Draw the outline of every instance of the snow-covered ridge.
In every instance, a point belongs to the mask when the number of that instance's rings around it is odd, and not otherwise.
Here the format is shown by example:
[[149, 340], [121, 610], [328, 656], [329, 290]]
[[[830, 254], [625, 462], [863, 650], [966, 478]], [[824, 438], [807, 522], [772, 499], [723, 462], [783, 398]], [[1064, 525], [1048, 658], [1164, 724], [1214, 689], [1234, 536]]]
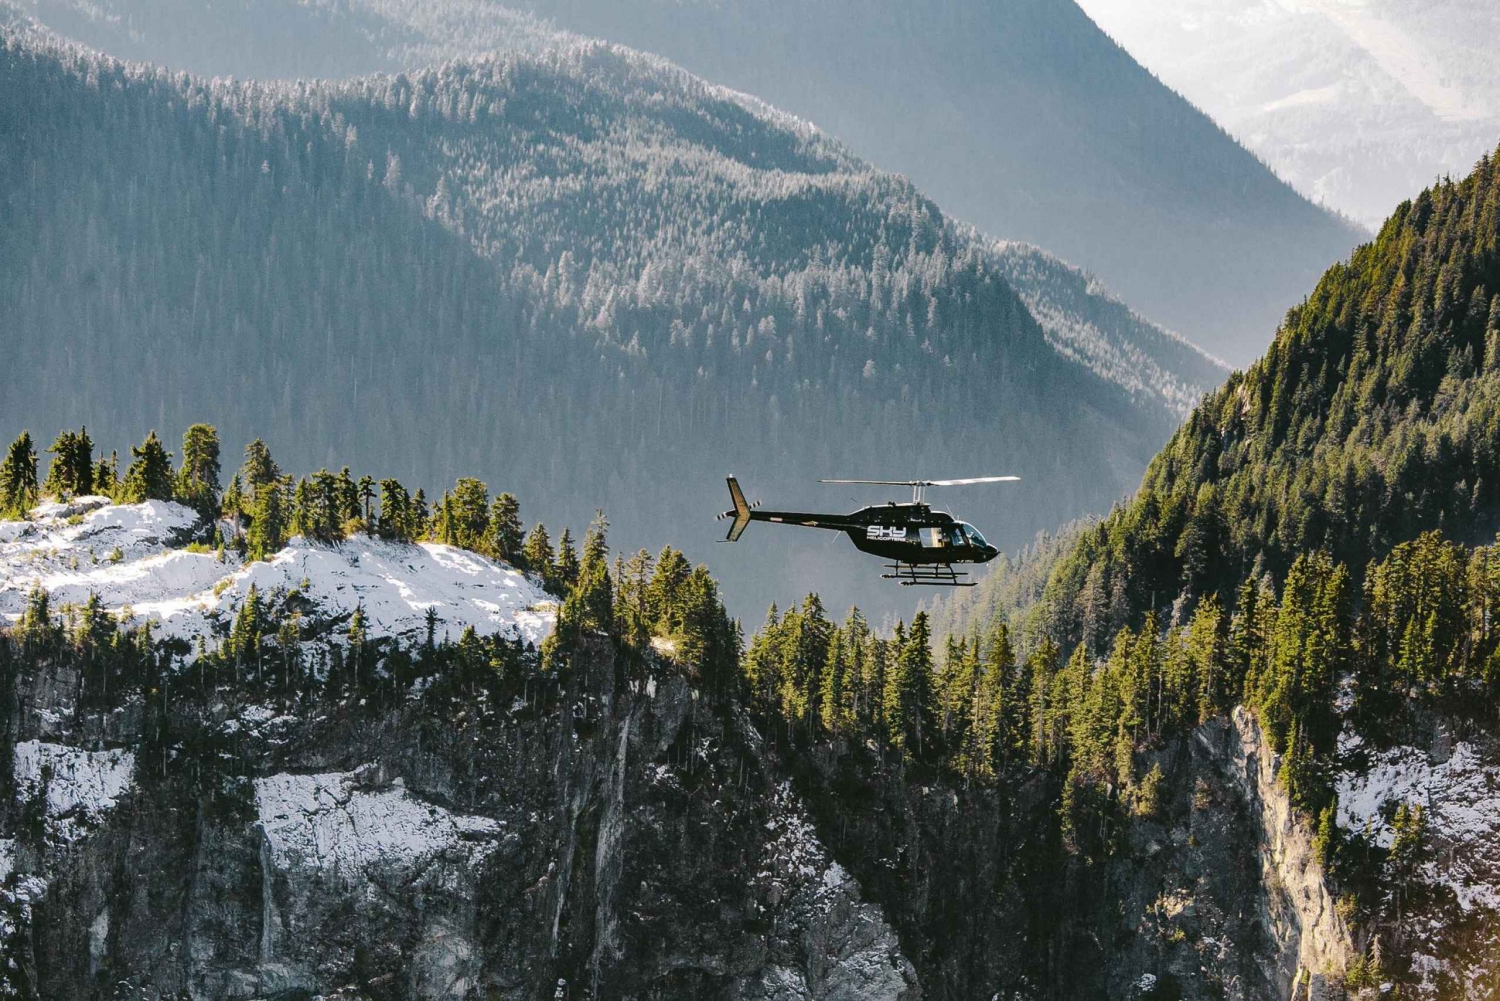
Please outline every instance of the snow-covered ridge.
[[191, 509], [165, 501], [119, 506], [102, 497], [40, 506], [29, 522], [0, 522], [0, 622], [15, 621], [23, 612], [27, 593], [37, 585], [49, 592], [54, 610], [64, 603], [82, 604], [94, 593], [108, 609], [154, 625], [158, 638], [182, 638], [195, 648], [200, 638], [211, 649], [228, 630], [253, 585], [265, 599], [296, 591], [306, 604], [308, 624], [344, 622], [361, 606], [371, 638], [426, 639], [428, 609], [436, 613], [435, 639], [456, 639], [467, 626], [481, 635], [500, 634], [537, 644], [552, 630], [556, 604], [533, 579], [508, 565], [458, 548], [432, 543], [406, 544], [360, 535], [330, 546], [295, 537], [270, 560], [244, 564], [234, 556], [182, 549], [201, 522]]

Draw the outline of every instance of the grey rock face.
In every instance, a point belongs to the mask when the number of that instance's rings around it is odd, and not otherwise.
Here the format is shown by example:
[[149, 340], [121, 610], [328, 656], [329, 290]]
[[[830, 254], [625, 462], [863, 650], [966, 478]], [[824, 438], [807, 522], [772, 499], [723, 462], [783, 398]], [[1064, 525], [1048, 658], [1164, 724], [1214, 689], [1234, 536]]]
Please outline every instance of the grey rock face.
[[236, 773], [208, 783], [165, 767], [144, 746], [97, 753], [67, 743], [102, 732], [60, 711], [58, 671], [27, 678], [12, 732], [68, 766], [48, 769], [51, 806], [39, 838], [22, 835], [5, 854], [15, 870], [6, 898], [12, 922], [2, 946], [22, 971], [23, 997], [82, 998], [111, 982], [120, 997], [621, 998], [709, 997], [913, 1001], [921, 996], [916, 973], [883, 915], [823, 845], [791, 784], [766, 772], [757, 733], [737, 709], [709, 705], [682, 677], [658, 671], [627, 682], [604, 644], [577, 663], [552, 696], [495, 707], [482, 695], [454, 700], [425, 685], [378, 709], [355, 700], [310, 706], [228, 703], [220, 712], [238, 739]]

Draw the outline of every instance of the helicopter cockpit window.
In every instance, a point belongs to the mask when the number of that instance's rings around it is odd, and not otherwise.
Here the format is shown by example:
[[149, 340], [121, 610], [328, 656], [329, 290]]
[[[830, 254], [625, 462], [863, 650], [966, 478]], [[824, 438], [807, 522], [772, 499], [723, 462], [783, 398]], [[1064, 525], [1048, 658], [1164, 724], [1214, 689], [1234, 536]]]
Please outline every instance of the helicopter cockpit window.
[[986, 546], [986, 542], [978, 530], [972, 525], [965, 524], [964, 529], [970, 545], [982, 548]]
[[966, 544], [962, 525], [958, 524], [950, 525], [947, 531], [948, 545], [953, 546], [962, 546]]

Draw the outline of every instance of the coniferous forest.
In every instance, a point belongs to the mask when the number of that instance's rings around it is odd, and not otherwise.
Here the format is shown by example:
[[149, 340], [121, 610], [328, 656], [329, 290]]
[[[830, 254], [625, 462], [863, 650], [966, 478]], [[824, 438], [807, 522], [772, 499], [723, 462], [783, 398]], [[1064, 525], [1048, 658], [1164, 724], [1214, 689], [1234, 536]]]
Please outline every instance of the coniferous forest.
[[[1000, 539], [1022, 540], [1060, 514], [1096, 509], [1126, 491], [1187, 400], [1219, 377], [1213, 364], [1172, 338], [1122, 353], [1083, 352], [1039, 328], [991, 247], [950, 222], [904, 180], [873, 171], [816, 131], [638, 55], [596, 44], [335, 84], [214, 82], [121, 63], [15, 32], [4, 41], [4, 160], [9, 216], [1, 277], [5, 329], [18, 332], [0, 399], [9, 425], [107, 427], [132, 436], [214, 412], [228, 437], [264, 436], [292, 470], [312, 471], [340, 457], [377, 475], [438, 484], [472, 470], [529, 496], [575, 526], [606, 505], [622, 539], [654, 548], [669, 540], [704, 558], [730, 471], [755, 491], [847, 506], [854, 498], [810, 491], [817, 476], [1020, 471], [1019, 489], [964, 498]], [[747, 600], [762, 606], [789, 572], [845, 601], [856, 561], [837, 546], [810, 559], [806, 543], [765, 533], [729, 567]]]
[[[834, 999], [1478, 1001], [1500, 990], [1500, 152], [1411, 199], [1287, 312], [1263, 358], [1218, 386], [1220, 365], [1041, 249], [984, 237], [812, 125], [648, 56], [505, 13], [510, 48], [420, 68], [330, 81], [239, 81], [114, 60], [5, 9], [0, 24], [0, 970], [0, 997], [112, 999]], [[875, 590], [875, 567], [818, 535], [758, 524], [738, 546], [713, 547], [725, 472], [777, 507], [835, 509], [874, 501], [806, 487], [816, 477], [938, 474], [1020, 473], [1021, 489], [951, 501], [1008, 551], [971, 592]], [[428, 53], [464, 3], [398, 11], [318, 2], [299, 14], [376, 52]], [[150, 47], [161, 12], [117, 23]], [[685, 36], [723, 9], [681, 9]]]

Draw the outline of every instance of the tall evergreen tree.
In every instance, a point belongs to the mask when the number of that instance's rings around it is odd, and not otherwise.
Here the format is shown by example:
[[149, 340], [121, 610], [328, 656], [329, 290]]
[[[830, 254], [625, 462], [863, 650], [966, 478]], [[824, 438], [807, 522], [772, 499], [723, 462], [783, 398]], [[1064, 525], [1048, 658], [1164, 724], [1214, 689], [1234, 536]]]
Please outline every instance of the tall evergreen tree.
[[555, 554], [544, 523], [538, 522], [527, 535], [522, 552], [522, 562], [525, 567], [543, 578], [544, 583], [551, 587], [553, 578]]
[[131, 449], [133, 460], [127, 472], [124, 485], [124, 499], [126, 503], [137, 503], [149, 500], [172, 500], [174, 496], [171, 456], [166, 450], [153, 429], [142, 445]]
[[523, 529], [521, 524], [519, 503], [515, 496], [507, 492], [496, 497], [491, 508], [486, 536], [486, 549], [493, 556], [519, 566], [525, 566], [523, 552]]
[[93, 490], [94, 476], [93, 443], [84, 427], [79, 432], [63, 431], [47, 451], [54, 455], [42, 491], [59, 498], [67, 498], [88, 494]]
[[259, 491], [263, 487], [279, 483], [281, 471], [273, 459], [270, 450], [261, 439], [257, 438], [248, 444], [245, 449], [244, 459], [240, 474], [247, 497], [252, 509], [258, 500]]
[[0, 465], [0, 517], [23, 518], [35, 503], [38, 495], [37, 470], [37, 457], [32, 437], [24, 430], [8, 447], [4, 461]]

